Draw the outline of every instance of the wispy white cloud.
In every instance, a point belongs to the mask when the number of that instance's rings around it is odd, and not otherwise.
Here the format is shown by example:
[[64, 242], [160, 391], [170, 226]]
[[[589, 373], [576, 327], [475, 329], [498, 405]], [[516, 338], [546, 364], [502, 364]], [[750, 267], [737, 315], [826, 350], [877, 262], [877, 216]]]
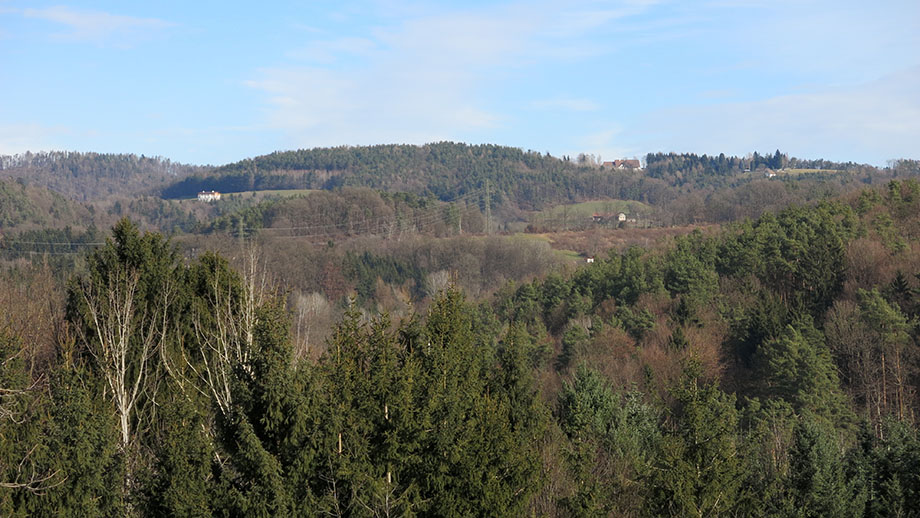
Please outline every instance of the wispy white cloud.
[[843, 160], [857, 160], [883, 165], [887, 159], [903, 157], [905, 150], [917, 150], [916, 144], [920, 139], [920, 67], [915, 67], [854, 87], [826, 89], [807, 93], [777, 96], [753, 102], [737, 102], [671, 109], [657, 112], [636, 129], [636, 133], [648, 135], [667, 150], [717, 153], [722, 151], [736, 153], [780, 148], [795, 155]]
[[608, 26], [612, 23], [621, 20], [643, 13], [651, 7], [661, 3], [661, 0], [629, 0], [620, 2], [608, 2], [588, 3], [580, 6], [578, 2], [570, 3], [564, 3], [567, 7], [553, 13], [553, 23], [547, 26], [547, 31], [557, 35], [568, 36], [578, 36], [588, 31]]
[[597, 103], [589, 99], [581, 98], [562, 97], [535, 101], [530, 105], [537, 109], [558, 109], [579, 112], [586, 112], [597, 111], [601, 106]]
[[[920, 46], [920, 2], [893, 0], [884, 4], [867, 3], [856, 0], [818, 0], [804, 1], [775, 0], [763, 5], [758, 2], [740, 2], [732, 7], [745, 10], [750, 21], [724, 28], [735, 44], [756, 66], [774, 73], [809, 75], [819, 82], [838, 81], [843, 83], [862, 80], [868, 75], [879, 77], [904, 66], [917, 63], [917, 50]], [[714, 17], [724, 14], [728, 6], [711, 6], [707, 12]]]
[[[602, 161], [606, 161], [637, 156], [638, 152], [634, 149], [624, 144], [624, 130], [620, 125], [615, 125], [606, 129], [578, 137], [577, 144], [580, 150], [587, 150], [593, 154]], [[571, 152], [572, 156], [577, 152]]]
[[58, 141], [60, 137], [74, 134], [73, 129], [61, 126], [49, 127], [34, 123], [22, 123], [18, 124], [0, 124], [0, 155], [11, 155], [29, 151], [50, 150], [59, 148]]
[[67, 29], [54, 35], [62, 39], [100, 43], [111, 43], [117, 45], [127, 45], [140, 38], [146, 37], [175, 25], [157, 18], [145, 18], [114, 14], [100, 11], [77, 10], [66, 6], [54, 6], [40, 9], [32, 8], [22, 9], [21, 14], [27, 18], [38, 19], [64, 26]]
[[[487, 92], [495, 92], [503, 80], [513, 76], [522, 68], [554, 61], [562, 63], [598, 52], [597, 44], [576, 37], [639, 12], [655, 2], [643, 0], [606, 1], [614, 7], [600, 8], [592, 1], [577, 3], [546, 2], [538, 6], [515, 4], [432, 12], [431, 8], [422, 9], [420, 15], [398, 18], [391, 24], [380, 25], [356, 37], [339, 37], [326, 40], [316, 39], [288, 54], [290, 59], [300, 64], [260, 69], [246, 85], [261, 93], [266, 104], [266, 115], [271, 125], [289, 132], [294, 145], [306, 146], [390, 142], [420, 142], [444, 139], [464, 140], [516, 123], [507, 106], [497, 107]], [[519, 99], [531, 108], [593, 111], [599, 108], [596, 102], [560, 91], [558, 97], [534, 101]]]
[[490, 127], [498, 123], [498, 117], [468, 101], [455, 89], [436, 88], [432, 85], [441, 84], [440, 78], [405, 72], [382, 78], [364, 74], [347, 75], [320, 68], [263, 69], [260, 80], [248, 81], [247, 85], [268, 94], [268, 122], [270, 126], [284, 130], [291, 136], [291, 145], [328, 146], [344, 144], [368, 144], [384, 142], [408, 142], [417, 143], [451, 138], [452, 132]]
[[326, 65], [335, 63], [343, 57], [356, 57], [365, 58], [372, 57], [374, 52], [378, 50], [378, 45], [373, 39], [358, 37], [345, 37], [328, 40], [320, 40], [311, 42], [303, 47], [289, 52], [288, 56], [294, 59], [307, 61], [313, 63]]

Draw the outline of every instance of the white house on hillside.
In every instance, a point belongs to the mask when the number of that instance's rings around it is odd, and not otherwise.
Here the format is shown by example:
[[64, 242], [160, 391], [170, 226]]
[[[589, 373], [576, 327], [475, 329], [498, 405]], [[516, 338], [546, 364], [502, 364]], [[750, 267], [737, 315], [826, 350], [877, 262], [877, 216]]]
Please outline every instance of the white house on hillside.
[[215, 201], [219, 201], [221, 197], [221, 193], [214, 191], [203, 191], [198, 193], [197, 198], [200, 201], [210, 202]]

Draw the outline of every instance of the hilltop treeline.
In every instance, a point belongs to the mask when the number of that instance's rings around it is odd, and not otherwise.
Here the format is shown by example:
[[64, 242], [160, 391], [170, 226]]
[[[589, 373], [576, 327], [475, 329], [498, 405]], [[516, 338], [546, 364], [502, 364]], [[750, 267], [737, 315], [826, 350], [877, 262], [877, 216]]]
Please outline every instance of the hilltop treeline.
[[836, 193], [910, 173], [906, 167], [879, 169], [871, 166], [794, 158], [780, 152], [762, 155], [757, 153], [744, 157], [665, 153], [652, 153], [646, 156], [646, 169], [637, 171], [610, 169], [593, 163], [575, 162], [532, 151], [493, 145], [476, 145], [442, 142], [423, 146], [390, 145], [326, 148], [280, 152], [241, 161], [188, 177], [163, 189], [166, 198], [191, 197], [201, 190], [228, 192], [274, 189], [314, 189], [331, 190], [346, 186], [361, 186], [389, 192], [406, 192], [447, 201], [489, 190], [492, 207], [525, 211], [540, 210], [556, 204], [599, 199], [638, 200], [663, 208], [685, 196], [719, 196], [764, 176], [751, 173], [764, 169], [801, 168], [824, 172], [800, 176], [790, 175], [775, 180], [809, 187], [817, 182], [839, 187]]
[[742, 173], [766, 169], [779, 170], [786, 168], [809, 169], [839, 173], [844, 172], [863, 175], [878, 174], [881, 170], [872, 166], [850, 162], [842, 163], [827, 161], [822, 159], [814, 160], [795, 158], [776, 150], [773, 154], [762, 155], [756, 152], [747, 157], [727, 156], [723, 153], [717, 156], [701, 155], [690, 153], [649, 153], [646, 157], [646, 171], [649, 176], [665, 180], [671, 185], [690, 185], [700, 189], [706, 186], [724, 186], [743, 178]]
[[495, 145], [472, 145], [443, 142], [424, 146], [386, 145], [363, 147], [342, 147], [280, 152], [224, 166], [207, 175], [192, 176], [163, 190], [164, 197], [192, 196], [199, 191], [212, 189], [229, 192], [264, 189], [331, 189], [342, 186], [360, 186], [389, 191], [401, 191], [433, 196], [442, 200], [453, 200], [475, 191], [490, 189], [496, 204], [509, 203], [524, 209], [540, 208], [545, 204], [594, 197], [639, 199], [643, 192], [652, 192], [641, 176], [580, 165], [536, 152]]
[[[327, 148], [273, 153], [216, 168], [180, 165], [165, 159], [131, 155], [60, 152], [0, 156], [0, 174], [10, 175], [29, 187], [24, 197], [18, 195], [3, 207], [2, 226], [20, 231], [38, 225], [54, 226], [60, 222], [77, 227], [108, 227], [124, 215], [168, 233], [193, 233], [227, 228], [272, 227], [271, 215], [287, 209], [253, 205], [277, 196], [261, 193], [257, 196], [238, 196], [208, 206], [185, 204], [174, 199], [155, 200], [160, 195], [170, 198], [192, 198], [200, 190], [216, 190], [226, 193], [245, 191], [306, 189], [336, 192], [344, 188], [361, 188], [446, 202], [470, 208], [475, 204], [484, 218], [490, 212], [491, 230], [523, 228], [539, 212], [560, 204], [597, 200], [635, 200], [651, 205], [654, 210], [641, 214], [646, 224], [656, 225], [731, 221], [740, 217], [756, 217], [794, 203], [810, 202], [919, 172], [914, 161], [900, 160], [884, 170], [865, 165], [796, 159], [780, 152], [742, 157], [649, 153], [645, 170], [614, 170], [589, 160], [576, 161], [510, 147], [443, 142], [421, 146], [397, 145]], [[317, 219], [297, 221], [297, 227], [333, 226], [345, 229], [366, 226], [366, 216], [354, 211], [311, 215], [301, 209], [300, 215]], [[66, 207], [58, 200], [52, 208], [41, 186], [86, 204]], [[762, 168], [777, 169], [781, 167], [813, 169], [808, 174], [790, 173], [765, 181]], [[574, 228], [582, 228], [588, 222], [580, 221]], [[469, 229], [478, 228], [471, 219]]]
[[[381, 515], [452, 516], [909, 516], [920, 513], [920, 466], [918, 318], [920, 314], [920, 183], [910, 180], [811, 207], [796, 206], [715, 232], [690, 234], [658, 249], [628, 248], [575, 270], [507, 284], [488, 300], [472, 300], [450, 287], [436, 295], [426, 311], [393, 322], [386, 316], [365, 316], [350, 304], [319, 358], [296, 353], [282, 301], [249, 253], [240, 273], [214, 252], [186, 260], [165, 238], [122, 221], [62, 292], [51, 289], [44, 269], [3, 277], [3, 295], [30, 292], [34, 305], [7, 298], [0, 370], [0, 507], [5, 515], [377, 516]], [[418, 263], [347, 253], [348, 275], [359, 280], [359, 296], [370, 294], [375, 276], [383, 283], [420, 283], [423, 272]], [[52, 331], [37, 334], [39, 318], [56, 323]]]
[[194, 172], [200, 172], [209, 168], [180, 164], [164, 158], [130, 154], [87, 153], [59, 151], [53, 151], [0, 156], [0, 175], [23, 179], [29, 183], [46, 187], [69, 198], [83, 201], [100, 199], [115, 194], [137, 194], [143, 192], [151, 193], [156, 189]]

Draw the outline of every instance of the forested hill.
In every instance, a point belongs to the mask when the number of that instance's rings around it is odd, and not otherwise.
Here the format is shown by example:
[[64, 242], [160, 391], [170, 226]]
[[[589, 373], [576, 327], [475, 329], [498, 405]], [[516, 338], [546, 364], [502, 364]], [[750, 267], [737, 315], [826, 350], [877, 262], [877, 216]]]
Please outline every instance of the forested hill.
[[[209, 174], [188, 177], [164, 190], [164, 197], [189, 197], [201, 190], [218, 190], [222, 192], [275, 189], [329, 189], [341, 186], [363, 186], [384, 190], [433, 195], [443, 200], [450, 200], [476, 190], [486, 189], [487, 180], [497, 203], [508, 199], [523, 208], [580, 197], [633, 197], [644, 190], [623, 173], [580, 164], [532, 151], [497, 145], [471, 145], [447, 142], [422, 145], [381, 145], [366, 147], [341, 147], [279, 152], [222, 166]], [[621, 192], [628, 184], [633, 196]]]
[[709, 156], [690, 153], [649, 153], [646, 157], [646, 172], [651, 177], [664, 180], [671, 185], [684, 185], [689, 183], [698, 187], [725, 185], [728, 180], [742, 176], [746, 173], [767, 170], [775, 171], [788, 169], [816, 173], [838, 173], [843, 172], [866, 175], [880, 172], [878, 168], [870, 165], [851, 162], [840, 163], [821, 159], [814, 160], [792, 157], [777, 150], [772, 154], [760, 154], [755, 152], [745, 157], [727, 156], [723, 153]]
[[[475, 242], [464, 236], [446, 248], [396, 243], [392, 253], [346, 251], [340, 273], [302, 246], [284, 262], [283, 286], [272, 287], [257, 246], [233, 251], [245, 256], [242, 273], [212, 250], [191, 259], [160, 233], [143, 233], [125, 218], [65, 284], [57, 284], [47, 264], [0, 270], [0, 477], [0, 516], [304, 516], [685, 517], [821, 517], [866, 518], [920, 516], [920, 347], [920, 181], [909, 179], [812, 206], [795, 206], [715, 231], [694, 231], [659, 247], [614, 250], [591, 264], [501, 286], [490, 297], [473, 300], [451, 285], [440, 256], [459, 256]], [[316, 355], [299, 345], [330, 301], [319, 294], [291, 299], [282, 295], [293, 280], [306, 277], [338, 289], [350, 282], [358, 295], [340, 308], [345, 314]], [[501, 253], [494, 235], [483, 243], [484, 272], [510, 266], [523, 271], [517, 253]], [[359, 304], [370, 295], [405, 307], [401, 315], [371, 317]], [[427, 310], [398, 300], [387, 285], [426, 291]], [[74, 248], [103, 241], [100, 235], [59, 233]], [[343, 246], [320, 246], [327, 258]]]
[[21, 180], [0, 180], [0, 231], [15, 227], [20, 230], [44, 227], [55, 228], [65, 225], [87, 225], [91, 222], [93, 209], [88, 206], [71, 201], [54, 192], [42, 187], [30, 185]]
[[117, 194], [136, 194], [155, 191], [172, 182], [194, 172], [200, 173], [211, 168], [180, 164], [164, 158], [130, 154], [85, 153], [61, 151], [0, 155], [0, 177], [21, 178], [32, 184], [46, 187], [65, 196], [81, 201], [94, 200]]
[[165, 198], [192, 197], [201, 190], [228, 192], [283, 189], [332, 189], [343, 186], [356, 186], [435, 197], [445, 201], [456, 199], [472, 192], [483, 193], [490, 188], [493, 206], [506, 205], [525, 210], [538, 210], [548, 204], [608, 198], [637, 200], [657, 205], [668, 204], [689, 191], [733, 188], [764, 178], [764, 171], [780, 171], [780, 179], [786, 181], [832, 180], [835, 185], [855, 181], [860, 185], [902, 175], [895, 169], [880, 169], [870, 165], [795, 158], [778, 151], [762, 155], [756, 152], [745, 157], [696, 155], [691, 153], [651, 153], [646, 156], [646, 167], [642, 170], [621, 170], [603, 166], [591, 159], [572, 160], [506, 146], [441, 142], [421, 146], [409, 145], [348, 146], [281, 151], [198, 172], [167, 186], [162, 193]]

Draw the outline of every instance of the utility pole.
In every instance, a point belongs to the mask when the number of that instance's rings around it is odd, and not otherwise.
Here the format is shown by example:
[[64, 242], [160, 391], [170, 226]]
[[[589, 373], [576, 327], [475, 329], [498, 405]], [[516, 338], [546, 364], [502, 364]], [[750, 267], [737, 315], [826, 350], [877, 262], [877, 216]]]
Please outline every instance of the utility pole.
[[485, 196], [486, 228], [486, 233], [491, 235], [492, 231], [491, 204], [491, 198], [490, 183], [489, 179], [486, 179], [486, 192]]

